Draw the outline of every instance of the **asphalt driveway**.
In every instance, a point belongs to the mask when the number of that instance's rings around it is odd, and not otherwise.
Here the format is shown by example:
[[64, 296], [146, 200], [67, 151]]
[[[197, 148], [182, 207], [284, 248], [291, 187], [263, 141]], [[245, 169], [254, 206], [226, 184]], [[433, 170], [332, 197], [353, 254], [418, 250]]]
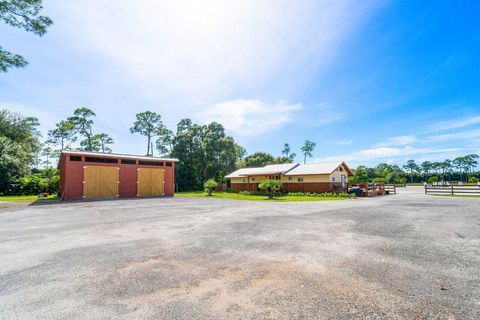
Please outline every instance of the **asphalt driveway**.
[[426, 196], [418, 189], [410, 188], [395, 196], [330, 202], [299, 202], [287, 203], [257, 202], [180, 197], [164, 199], [143, 199], [59, 204], [25, 207], [0, 208], [0, 319], [319, 319], [480, 319], [480, 199]]

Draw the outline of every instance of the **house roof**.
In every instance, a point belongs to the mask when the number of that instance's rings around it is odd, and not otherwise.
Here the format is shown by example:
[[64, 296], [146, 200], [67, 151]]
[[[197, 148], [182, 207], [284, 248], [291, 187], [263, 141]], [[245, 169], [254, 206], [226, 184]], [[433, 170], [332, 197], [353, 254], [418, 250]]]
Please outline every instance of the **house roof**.
[[175, 158], [168, 158], [149, 156], [134, 155], [126, 154], [105, 153], [99, 152], [82, 151], [76, 150], [64, 150], [63, 149], [62, 154], [74, 155], [97, 156], [113, 158], [135, 159], [144, 160], [155, 160], [162, 161], [179, 162], [179, 160]]
[[304, 175], [312, 175], [329, 174], [333, 173], [341, 164], [345, 168], [348, 176], [353, 176], [353, 173], [349, 167], [343, 161], [331, 162], [315, 163], [300, 165], [284, 174], [287, 176]]
[[298, 164], [291, 163], [289, 164], [282, 164], [268, 165], [263, 167], [245, 168], [240, 169], [224, 177], [226, 178], [236, 178], [248, 176], [260, 175], [283, 174], [294, 168], [298, 166]]

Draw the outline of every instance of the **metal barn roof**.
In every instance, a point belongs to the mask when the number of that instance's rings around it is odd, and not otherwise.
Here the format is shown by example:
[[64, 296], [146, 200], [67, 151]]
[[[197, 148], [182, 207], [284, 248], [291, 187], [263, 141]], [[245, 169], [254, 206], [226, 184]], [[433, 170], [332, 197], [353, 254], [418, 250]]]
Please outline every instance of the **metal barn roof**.
[[62, 154], [76, 155], [95, 156], [117, 158], [133, 159], [148, 160], [168, 161], [173, 162], [179, 162], [179, 159], [173, 158], [168, 158], [149, 156], [134, 155], [126, 154], [107, 153], [97, 152], [86, 151], [72, 150], [64, 150], [63, 149]]
[[268, 165], [263, 167], [245, 168], [240, 169], [224, 177], [226, 178], [236, 178], [248, 176], [260, 175], [283, 174], [294, 168], [298, 166], [298, 164], [291, 163], [289, 164], [282, 164]]
[[343, 165], [345, 168], [349, 176], [353, 175], [353, 174], [349, 167], [342, 161], [336, 162], [330, 162], [316, 163], [306, 164], [300, 165], [284, 174], [287, 176], [302, 175], [313, 175], [326, 174], [330, 174], [336, 170], [339, 166]]

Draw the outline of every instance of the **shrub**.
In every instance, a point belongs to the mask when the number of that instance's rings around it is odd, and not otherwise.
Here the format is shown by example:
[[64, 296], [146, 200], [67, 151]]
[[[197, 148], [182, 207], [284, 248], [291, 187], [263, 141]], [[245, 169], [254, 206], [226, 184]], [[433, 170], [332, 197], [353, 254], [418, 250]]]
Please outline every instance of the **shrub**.
[[263, 181], [258, 185], [259, 189], [264, 190], [269, 199], [271, 199], [275, 196], [277, 192], [279, 192], [282, 186], [282, 184], [280, 180], [270, 179], [268, 179]]
[[296, 197], [294, 196], [303, 197], [330, 197], [349, 198], [356, 198], [356, 195], [352, 193], [342, 192], [338, 193], [330, 192], [317, 193], [303, 192], [291, 192], [287, 194], [290, 196]]
[[429, 176], [428, 183], [432, 184], [436, 182], [438, 182], [438, 180], [439, 180], [437, 176], [431, 176], [430, 178]]
[[47, 184], [43, 178], [38, 174], [34, 174], [34, 175], [27, 176], [20, 178], [19, 182], [19, 186], [20, 192], [23, 195], [33, 195], [43, 193], [43, 192], [47, 192], [48, 188], [47, 189]]
[[266, 195], [265, 192], [259, 191], [239, 191], [238, 193], [241, 195], [249, 196], [250, 195], [259, 195], [263, 196]]
[[471, 183], [478, 183], [479, 181], [479, 179], [473, 176], [471, 177], [469, 177], [468, 182]]
[[210, 197], [212, 194], [212, 190], [219, 184], [213, 179], [208, 179], [204, 184], [205, 191], [207, 192]]

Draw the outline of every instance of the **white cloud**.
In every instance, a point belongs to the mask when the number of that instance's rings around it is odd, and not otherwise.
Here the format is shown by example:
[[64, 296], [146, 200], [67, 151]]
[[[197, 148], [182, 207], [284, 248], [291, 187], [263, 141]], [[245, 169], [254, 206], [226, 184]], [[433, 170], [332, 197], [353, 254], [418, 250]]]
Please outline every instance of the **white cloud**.
[[223, 124], [226, 129], [236, 134], [246, 136], [256, 135], [274, 130], [295, 119], [294, 112], [299, 110], [303, 107], [299, 104], [287, 104], [286, 102], [280, 101], [273, 104], [267, 104], [258, 100], [231, 100], [218, 103], [211, 107], [205, 109], [202, 113], [198, 114], [198, 118], [204, 122], [208, 122], [215, 121]]
[[348, 145], [352, 143], [352, 141], [351, 140], [347, 140], [344, 139], [340, 140], [334, 141], [335, 144], [342, 145]]
[[381, 147], [382, 146], [402, 146], [409, 145], [413, 143], [417, 140], [415, 136], [413, 135], [406, 135], [402, 136], [392, 137], [385, 141], [377, 144], [377, 146]]
[[[174, 1], [109, 1], [87, 0], [78, 2], [73, 6], [58, 0], [50, 0], [48, 7], [52, 8], [56, 31], [65, 33], [64, 38], [74, 39], [78, 49], [102, 57], [106, 70], [98, 70], [98, 79], [104, 83], [124, 84], [137, 92], [138, 97], [145, 98], [167, 118], [178, 118], [191, 115], [202, 106], [246, 96], [273, 101], [284, 98], [288, 99], [314, 76], [318, 76], [335, 58], [336, 53], [345, 38], [362, 21], [368, 18], [382, 0], [367, 3], [350, 0], [320, 1], [307, 0], [300, 2], [283, 0], [265, 1], [178, 0]], [[339, 117], [333, 118], [326, 117], [324, 121], [333, 121]]]
[[427, 140], [435, 142], [445, 141], [462, 140], [468, 140], [479, 139], [480, 137], [480, 129], [476, 129], [472, 130], [469, 130], [452, 133], [437, 135], [431, 136], [427, 138]]
[[337, 161], [341, 160], [346, 161], [350, 161], [354, 163], [369, 163], [376, 162], [402, 163], [411, 158], [433, 160], [444, 159], [450, 157], [454, 157], [463, 152], [469, 151], [468, 149], [460, 148], [421, 148], [410, 146], [404, 146], [402, 147], [375, 147], [357, 150], [349, 153], [343, 154], [317, 159], [319, 161]]
[[314, 127], [327, 125], [344, 119], [346, 115], [342, 112], [338, 111], [343, 109], [337, 107], [333, 107], [329, 102], [323, 102], [309, 108], [303, 112], [303, 116], [300, 118], [301, 122], [307, 125]]
[[436, 123], [427, 127], [427, 131], [443, 131], [462, 128], [477, 124], [480, 124], [480, 116], [473, 116], [473, 117], [450, 120]]

